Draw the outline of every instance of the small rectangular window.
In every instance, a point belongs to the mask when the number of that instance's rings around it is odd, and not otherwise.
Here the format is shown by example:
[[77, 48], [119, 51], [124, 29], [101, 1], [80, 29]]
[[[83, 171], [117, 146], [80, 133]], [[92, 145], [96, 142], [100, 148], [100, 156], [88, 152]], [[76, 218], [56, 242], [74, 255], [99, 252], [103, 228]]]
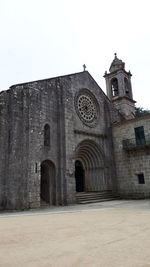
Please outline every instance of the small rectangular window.
[[44, 127], [44, 146], [48, 146], [49, 148], [50, 144], [50, 127], [47, 123]]
[[145, 184], [144, 174], [142, 173], [138, 174], [137, 175], [139, 184]]
[[35, 173], [39, 172], [38, 171], [38, 165], [39, 164], [35, 163]]

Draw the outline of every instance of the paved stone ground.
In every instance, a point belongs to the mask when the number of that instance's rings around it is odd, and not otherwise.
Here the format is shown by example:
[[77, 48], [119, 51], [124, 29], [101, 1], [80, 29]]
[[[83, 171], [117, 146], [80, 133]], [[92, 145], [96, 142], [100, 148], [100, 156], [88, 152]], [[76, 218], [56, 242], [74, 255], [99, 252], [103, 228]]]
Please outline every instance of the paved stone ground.
[[78, 205], [40, 210], [34, 210], [26, 212], [14, 212], [0, 213], [0, 266], [3, 267], [47, 267], [51, 266], [56, 267], [80, 267], [88, 266], [93, 267], [97, 266], [108, 267], [146, 267], [150, 266], [150, 200], [124, 201], [119, 200], [86, 205]]

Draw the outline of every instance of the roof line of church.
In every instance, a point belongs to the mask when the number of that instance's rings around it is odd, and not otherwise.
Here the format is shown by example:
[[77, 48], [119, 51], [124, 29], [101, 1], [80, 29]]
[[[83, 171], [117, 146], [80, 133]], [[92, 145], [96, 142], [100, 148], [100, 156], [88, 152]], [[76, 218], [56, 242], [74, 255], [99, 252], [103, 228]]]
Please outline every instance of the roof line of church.
[[87, 71], [88, 73], [97, 85], [101, 90], [103, 94], [107, 99], [110, 103], [110, 100], [107, 95], [100, 86], [90, 73]]
[[150, 113], [146, 113], [148, 114], [144, 114], [140, 116], [136, 116], [136, 117], [130, 119], [117, 122], [112, 123], [113, 128], [114, 127], [117, 127], [122, 125], [125, 124], [129, 124], [133, 122], [134, 121], [144, 120], [142, 119], [144, 118], [145, 119], [150, 118]]
[[79, 74], [86, 72], [88, 72], [90, 74], [88, 71], [82, 71], [80, 72], [69, 74], [62, 75], [49, 78], [42, 79], [30, 81], [28, 82], [19, 83], [11, 85], [9, 88], [11, 88], [17, 86], [28, 84], [43, 81], [48, 81], [54, 79], [63, 78], [69, 76], [71, 76]]
[[93, 77], [87, 70], [83, 71], [70, 74], [67, 74], [59, 76], [49, 78], [37, 80], [26, 82], [15, 84], [10, 86], [9, 89], [6, 90], [8, 90], [13, 88], [17, 86], [25, 85], [30, 84], [37, 82], [48, 81], [55, 79], [63, 78], [71, 76], [78, 75], [85, 73], [88, 73], [97, 85], [101, 90], [101, 91], [103, 94], [108, 100], [110, 102], [109, 98], [108, 97], [105, 93], [100, 86]]

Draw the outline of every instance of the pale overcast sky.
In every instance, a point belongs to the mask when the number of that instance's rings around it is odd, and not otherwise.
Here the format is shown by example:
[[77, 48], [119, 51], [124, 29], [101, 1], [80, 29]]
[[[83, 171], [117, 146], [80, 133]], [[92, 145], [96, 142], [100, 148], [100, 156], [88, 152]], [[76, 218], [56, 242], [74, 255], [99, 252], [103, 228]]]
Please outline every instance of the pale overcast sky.
[[132, 80], [133, 94], [138, 106], [150, 109], [150, 87], [149, 83], [150, 77], [150, 0], [127, 0], [125, 1], [119, 0], [22, 0], [0, 0], [0, 81], [0, 90], [4, 90], [9, 88], [13, 84], [53, 77], [83, 71], [82, 65], [86, 63], [87, 69], [105, 92], [105, 81], [103, 77], [104, 72], [109, 69], [111, 63], [114, 57], [114, 53], [117, 52], [118, 58], [122, 59], [126, 64], [126, 71], [130, 70], [133, 75]]

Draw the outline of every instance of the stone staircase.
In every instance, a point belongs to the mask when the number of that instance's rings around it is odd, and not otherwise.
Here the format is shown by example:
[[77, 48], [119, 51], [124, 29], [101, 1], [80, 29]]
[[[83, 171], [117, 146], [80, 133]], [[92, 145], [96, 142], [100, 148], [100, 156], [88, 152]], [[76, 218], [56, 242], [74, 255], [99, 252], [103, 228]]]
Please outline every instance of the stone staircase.
[[49, 203], [48, 203], [42, 199], [41, 198], [40, 205], [41, 208], [45, 208], [49, 207]]
[[76, 199], [78, 204], [87, 204], [91, 203], [102, 202], [107, 201], [120, 199], [121, 198], [117, 195], [112, 193], [112, 191], [98, 191], [94, 192], [80, 192], [76, 193]]

